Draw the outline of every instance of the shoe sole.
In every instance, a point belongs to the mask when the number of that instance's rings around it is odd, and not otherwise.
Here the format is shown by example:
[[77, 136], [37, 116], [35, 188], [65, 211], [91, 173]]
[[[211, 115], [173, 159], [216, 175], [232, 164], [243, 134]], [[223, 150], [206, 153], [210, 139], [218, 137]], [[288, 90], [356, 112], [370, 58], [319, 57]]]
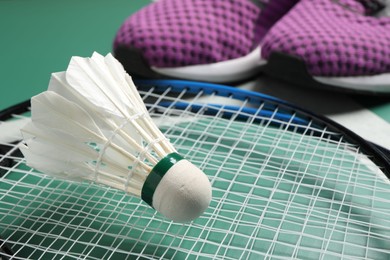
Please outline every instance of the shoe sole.
[[385, 74], [369, 76], [349, 77], [315, 77], [309, 74], [305, 62], [299, 57], [277, 52], [271, 54], [266, 65], [262, 68], [264, 73], [272, 77], [301, 86], [311, 88], [318, 88], [355, 94], [376, 95], [390, 95], [390, 74]]
[[235, 59], [210, 64], [200, 65], [196, 65], [174, 68], [161, 68], [150, 66], [149, 65], [139, 49], [133, 48], [120, 48], [116, 49], [114, 55], [122, 64], [127, 72], [131, 75], [151, 79], [181, 79], [210, 82], [215, 83], [236, 84], [250, 78], [258, 75], [267, 61], [261, 59], [260, 50], [260, 46], [246, 56]]

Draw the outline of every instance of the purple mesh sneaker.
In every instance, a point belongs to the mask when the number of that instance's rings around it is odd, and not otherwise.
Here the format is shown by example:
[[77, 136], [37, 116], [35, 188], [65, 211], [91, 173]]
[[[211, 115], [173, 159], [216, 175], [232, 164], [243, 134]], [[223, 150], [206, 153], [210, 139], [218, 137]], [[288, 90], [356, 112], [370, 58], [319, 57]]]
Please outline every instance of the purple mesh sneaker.
[[272, 76], [310, 87], [324, 87], [369, 93], [390, 93], [390, 9], [383, 0], [301, 0], [282, 18], [268, 31], [262, 42], [262, 57], [268, 61], [264, 71]]
[[268, 31], [298, 0], [163, 0], [159, 0], [131, 16], [123, 23], [114, 40], [114, 54], [130, 74], [150, 78], [160, 78], [169, 77], [214, 82], [235, 82], [243, 80], [257, 74], [266, 61], [260, 57], [261, 48], [259, 44]]
[[153, 78], [169, 77], [214, 82], [231, 82], [243, 80], [256, 74], [265, 61], [261, 59], [259, 43], [272, 21], [265, 21], [263, 26], [261, 22], [261, 1], [239, 0], [160, 0], [142, 9], [127, 19], [118, 31], [114, 41], [114, 54], [131, 75]]

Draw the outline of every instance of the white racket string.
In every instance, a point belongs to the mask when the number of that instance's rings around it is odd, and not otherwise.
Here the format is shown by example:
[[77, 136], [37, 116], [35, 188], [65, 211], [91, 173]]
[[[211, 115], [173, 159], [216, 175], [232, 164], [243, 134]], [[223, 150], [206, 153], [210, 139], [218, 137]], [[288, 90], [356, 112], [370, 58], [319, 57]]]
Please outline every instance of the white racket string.
[[[282, 119], [280, 115], [286, 112], [284, 108], [266, 102], [254, 104], [250, 97], [237, 99], [233, 94], [224, 96], [224, 103], [218, 103], [221, 98], [217, 91], [211, 92], [201, 90], [195, 93], [184, 87], [180, 92], [168, 87], [160, 93], [155, 87], [141, 92], [150, 114], [155, 122], [180, 153], [204, 170], [209, 177], [213, 187], [213, 198], [209, 209], [196, 221], [184, 225], [167, 221], [139, 199], [111, 188], [88, 183], [78, 183], [53, 179], [27, 167], [17, 151], [18, 144], [1, 143], [12, 148], [0, 156], [0, 163], [10, 160], [14, 161], [13, 165], [0, 164], [0, 247], [7, 245], [14, 251], [14, 259], [46, 257], [56, 259], [116, 259], [120, 258], [143, 259], [307, 259], [311, 258], [322, 259], [334, 258], [345, 259], [382, 259], [390, 256], [390, 197], [390, 183], [380, 167], [371, 160], [375, 155], [365, 155], [357, 144], [351, 143], [333, 127], [320, 127], [315, 118], [307, 118], [307, 124], [298, 123], [302, 114], [291, 112], [288, 119]], [[20, 120], [24, 116], [16, 115], [14, 120]]]
[[[333, 160], [337, 159], [333, 157], [334, 158], [330, 158]], [[304, 227], [305, 227], [307, 223], [304, 223]], [[292, 196], [295, 196], [295, 194], [292, 194]], [[316, 203], [316, 200], [314, 200], [314, 203]], [[279, 145], [274, 145], [276, 147]], [[301, 171], [302, 171], [302, 169], [298, 170]], [[284, 216], [287, 216], [285, 213]], [[302, 134], [301, 137], [303, 137]], [[337, 154], [333, 155], [336, 156], [336, 155]], [[311, 160], [308, 161], [311, 162]], [[315, 198], [318, 199], [318, 197]], [[313, 210], [313, 209], [314, 208], [310, 209]], [[291, 198], [291, 193], [290, 196]], [[309, 214], [311, 213], [310, 211]], [[243, 208], [245, 208], [244, 206]], [[325, 130], [324, 131], [325, 133]], [[298, 184], [299, 186], [299, 183]]]

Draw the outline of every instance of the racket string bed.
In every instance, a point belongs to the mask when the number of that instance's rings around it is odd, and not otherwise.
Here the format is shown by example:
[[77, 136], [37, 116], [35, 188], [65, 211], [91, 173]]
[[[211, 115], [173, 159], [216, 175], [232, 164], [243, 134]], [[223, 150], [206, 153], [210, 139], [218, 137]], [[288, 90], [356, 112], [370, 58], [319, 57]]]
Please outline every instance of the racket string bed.
[[[25, 166], [23, 158], [14, 154], [19, 144], [8, 144], [13, 148], [1, 156], [0, 160], [11, 159], [15, 162], [12, 166], [0, 166], [4, 173], [0, 178], [0, 244], [3, 249], [5, 243], [12, 249], [15, 259], [47, 257], [54, 259], [116, 259], [120, 258], [143, 259], [326, 259], [385, 259], [390, 256], [390, 210], [388, 194], [390, 190], [390, 183], [383, 171], [390, 170], [374, 161], [376, 154], [370, 154], [362, 150], [359, 143], [350, 142], [344, 132], [317, 119], [268, 99], [258, 101], [258, 96], [230, 89], [226, 90], [212, 86], [208, 88], [178, 87], [174, 81], [170, 86], [155, 86], [141, 91], [142, 96], [153, 119], [179, 152], [205, 170], [213, 186], [213, 197], [209, 209], [199, 219], [187, 224], [179, 224], [168, 221], [156, 213], [140, 200], [115, 189], [88, 183], [77, 183], [53, 179]], [[9, 255], [0, 250], [0, 255]]]

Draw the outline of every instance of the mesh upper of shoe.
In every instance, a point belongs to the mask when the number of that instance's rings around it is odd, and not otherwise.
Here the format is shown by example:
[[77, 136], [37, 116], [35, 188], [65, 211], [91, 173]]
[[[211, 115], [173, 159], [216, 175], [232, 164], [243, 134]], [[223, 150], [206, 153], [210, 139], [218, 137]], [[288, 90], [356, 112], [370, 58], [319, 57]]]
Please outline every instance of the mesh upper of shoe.
[[280, 52], [301, 57], [305, 61], [309, 73], [316, 76], [358, 76], [390, 73], [390, 17], [376, 17], [364, 15], [367, 11], [359, 1], [353, 0], [302, 0], [282, 18], [275, 25], [264, 38], [262, 44], [262, 57], [268, 59], [272, 52]]
[[118, 32], [114, 41], [114, 53], [116, 48], [135, 48], [139, 49], [150, 66], [163, 67], [179, 67], [191, 65], [207, 64], [234, 59], [246, 55], [259, 45], [261, 26], [258, 21], [260, 9], [250, 1], [245, 0], [161, 0], [142, 9], [127, 19], [122, 25]]
[[265, 3], [259, 19], [259, 23], [262, 25], [260, 33], [261, 40], [264, 36], [273, 25], [291, 9], [299, 0], [268, 0], [266, 4]]

